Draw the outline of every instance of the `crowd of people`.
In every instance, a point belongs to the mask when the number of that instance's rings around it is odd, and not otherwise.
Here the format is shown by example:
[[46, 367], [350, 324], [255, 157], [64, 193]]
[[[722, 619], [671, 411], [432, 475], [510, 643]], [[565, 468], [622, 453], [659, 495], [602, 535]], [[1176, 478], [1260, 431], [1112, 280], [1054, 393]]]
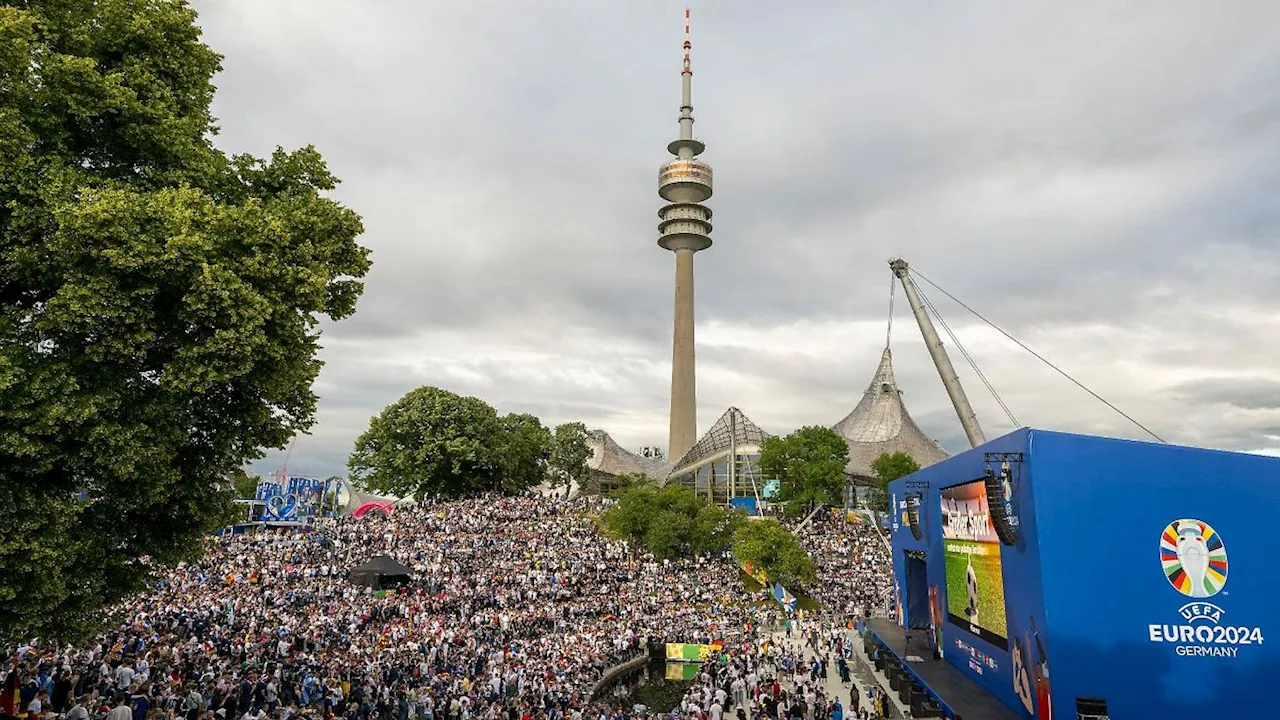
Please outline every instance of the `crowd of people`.
[[[314, 717], [353, 720], [601, 720], [618, 717], [618, 706], [595, 699], [604, 669], [646, 654], [651, 643], [720, 643], [733, 661], [721, 669], [711, 664], [700, 688], [724, 686], [746, 713], [769, 712], [760, 690], [779, 673], [807, 665], [770, 643], [772, 629], [785, 626], [782, 610], [748, 593], [730, 556], [708, 556], [660, 561], [600, 536], [592, 519], [605, 501], [595, 498], [567, 501], [530, 495], [514, 498], [492, 496], [398, 507], [391, 513], [325, 520], [307, 528], [265, 528], [211, 539], [203, 559], [168, 573], [152, 591], [117, 608], [119, 623], [82, 647], [56, 646], [32, 641], [9, 651], [0, 712], [81, 720], [285, 720]], [[815, 594], [835, 612], [814, 621], [834, 638], [848, 613], [875, 599], [884, 561], [864, 534], [843, 524], [822, 524], [801, 534], [820, 568]], [[389, 555], [413, 571], [409, 584], [385, 590], [353, 584], [347, 570], [376, 555]], [[797, 670], [787, 688], [763, 693], [789, 717], [797, 697], [805, 719], [838, 720], [831, 698], [796, 684]], [[731, 706], [712, 712], [705, 693], [675, 712], [682, 717], [718, 720]]]
[[828, 521], [787, 524], [812, 559], [820, 582], [809, 589], [811, 597], [838, 613], [855, 617], [862, 616], [867, 610], [892, 612], [890, 599], [892, 584], [891, 557], [887, 537], [870, 524], [859, 519], [854, 521]]

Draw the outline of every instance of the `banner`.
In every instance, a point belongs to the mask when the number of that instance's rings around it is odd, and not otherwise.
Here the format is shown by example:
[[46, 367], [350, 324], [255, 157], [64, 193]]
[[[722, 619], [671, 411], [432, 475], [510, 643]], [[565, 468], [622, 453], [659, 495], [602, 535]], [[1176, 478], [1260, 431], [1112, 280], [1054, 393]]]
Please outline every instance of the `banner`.
[[694, 644], [666, 643], [666, 658], [669, 663], [673, 662], [694, 663], [706, 662], [713, 654], [718, 652], [723, 647], [719, 644]]

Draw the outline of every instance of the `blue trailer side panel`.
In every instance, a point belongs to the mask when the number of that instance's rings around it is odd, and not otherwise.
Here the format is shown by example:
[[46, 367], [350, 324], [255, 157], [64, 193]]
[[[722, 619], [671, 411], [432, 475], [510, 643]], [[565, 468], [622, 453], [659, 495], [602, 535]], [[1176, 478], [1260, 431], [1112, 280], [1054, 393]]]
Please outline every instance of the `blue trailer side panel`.
[[1059, 717], [1074, 713], [1075, 697], [1105, 697], [1112, 718], [1191, 717], [1249, 718], [1271, 706], [1275, 668], [1280, 667], [1280, 634], [1274, 623], [1279, 562], [1270, 553], [1275, 514], [1280, 505], [1280, 459], [1036, 430], [1030, 442], [1048, 629], [1052, 692]]

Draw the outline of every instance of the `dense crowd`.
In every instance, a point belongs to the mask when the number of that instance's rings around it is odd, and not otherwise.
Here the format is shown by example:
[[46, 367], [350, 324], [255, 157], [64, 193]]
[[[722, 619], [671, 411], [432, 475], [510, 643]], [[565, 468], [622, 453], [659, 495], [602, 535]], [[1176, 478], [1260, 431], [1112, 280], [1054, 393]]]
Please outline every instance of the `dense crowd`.
[[789, 524], [801, 546], [810, 554], [820, 581], [809, 589], [811, 596], [828, 608], [847, 616], [859, 617], [869, 610], [873, 612], [887, 609], [892, 586], [891, 559], [886, 537], [869, 524], [861, 521], [810, 521], [807, 525]]
[[[616, 711], [592, 695], [605, 669], [646, 653], [650, 643], [722, 643], [734, 659], [720, 677], [732, 693], [735, 681], [751, 682], [751, 710], [760, 710], [760, 689], [784, 656], [770, 655], [769, 628], [783, 626], [780, 608], [747, 593], [728, 555], [661, 561], [600, 537], [590, 517], [601, 509], [598, 499], [563, 501], [537, 497], [492, 497], [399, 507], [391, 514], [323, 521], [308, 529], [266, 529], [212, 539], [203, 559], [170, 573], [150, 592], [118, 608], [120, 624], [82, 647], [53, 647], [33, 641], [10, 651], [0, 712], [63, 716], [67, 720], [286, 720], [304, 717], [394, 720], [608, 720]], [[850, 574], [836, 554], [872, 548], [857, 531], [826, 524], [803, 533], [819, 564], [818, 597], [843, 612], [877, 593], [860, 585], [883, 570], [878, 556]], [[360, 586], [347, 579], [350, 567], [385, 553], [413, 570], [413, 582], [387, 591]], [[722, 720], [705, 701], [679, 714]], [[814, 696], [808, 706], [829, 711], [830, 700]], [[831, 615], [824, 626], [834, 633], [844, 619]]]

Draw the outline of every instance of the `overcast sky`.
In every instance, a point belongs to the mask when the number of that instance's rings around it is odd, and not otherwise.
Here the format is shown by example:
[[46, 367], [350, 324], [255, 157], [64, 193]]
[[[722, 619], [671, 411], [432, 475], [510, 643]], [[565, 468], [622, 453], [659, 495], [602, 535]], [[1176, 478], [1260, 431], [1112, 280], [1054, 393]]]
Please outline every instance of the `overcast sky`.
[[[884, 345], [890, 282], [886, 259], [898, 256], [1172, 442], [1280, 454], [1280, 2], [741, 2], [696, 0], [693, 8], [694, 128], [716, 173], [714, 247], [696, 256], [699, 429], [704, 430], [731, 404], [772, 433], [838, 421], [861, 397]], [[257, 154], [314, 143], [343, 182], [335, 196], [363, 216], [374, 263], [356, 316], [324, 327], [319, 422], [293, 449], [290, 472], [342, 475], [353, 440], [381, 408], [417, 386], [434, 385], [484, 398], [503, 412], [532, 412], [549, 425], [576, 419], [608, 431], [625, 447], [666, 444], [674, 258], [656, 246], [656, 171], [676, 133], [684, 3], [673, 0], [269, 0], [197, 0], [208, 43], [226, 57], [215, 104], [224, 150]], [[1131, 437], [1145, 434], [934, 291], [930, 296], [1023, 425]], [[892, 343], [905, 402], [923, 428], [954, 452], [967, 444], [900, 292]], [[952, 354], [989, 438], [1015, 427], [952, 347]], [[280, 468], [283, 452], [256, 464], [264, 472]]]

